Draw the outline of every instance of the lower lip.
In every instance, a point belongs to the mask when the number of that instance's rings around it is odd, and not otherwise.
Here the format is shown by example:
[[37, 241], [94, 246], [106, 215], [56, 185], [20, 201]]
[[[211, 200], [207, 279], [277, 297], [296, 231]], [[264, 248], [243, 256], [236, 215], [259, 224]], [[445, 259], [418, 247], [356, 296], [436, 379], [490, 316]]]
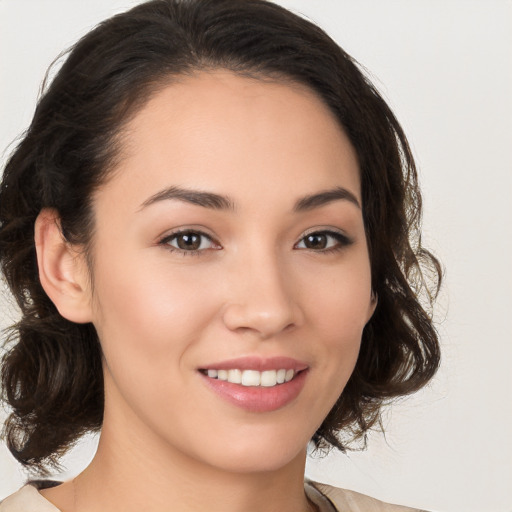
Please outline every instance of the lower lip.
[[300, 393], [304, 385], [307, 373], [307, 370], [303, 370], [294, 377], [291, 381], [271, 387], [255, 386], [245, 386], [211, 378], [201, 373], [200, 374], [209, 388], [231, 404], [250, 412], [268, 412], [277, 410], [292, 402]]

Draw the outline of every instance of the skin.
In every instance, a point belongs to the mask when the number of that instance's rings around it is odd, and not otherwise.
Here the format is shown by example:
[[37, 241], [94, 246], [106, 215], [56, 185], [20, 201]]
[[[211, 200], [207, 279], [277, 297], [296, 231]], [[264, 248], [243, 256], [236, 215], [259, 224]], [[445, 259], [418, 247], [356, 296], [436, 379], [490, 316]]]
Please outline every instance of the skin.
[[[287, 511], [309, 510], [302, 486], [307, 443], [340, 395], [355, 365], [363, 328], [374, 311], [369, 260], [362, 215], [358, 162], [353, 147], [329, 110], [313, 92], [299, 85], [244, 78], [222, 70], [188, 77], [159, 91], [129, 123], [123, 141], [123, 158], [110, 180], [97, 191], [93, 202], [96, 224], [92, 248], [92, 270], [81, 256], [60, 239], [53, 212], [44, 210], [35, 227], [42, 284], [63, 315], [75, 321], [93, 321], [104, 352], [105, 418], [97, 454], [89, 467], [72, 482], [41, 492], [62, 511], [165, 511]], [[308, 363], [305, 385], [298, 397], [277, 411], [252, 413], [229, 403], [206, 387], [197, 369], [214, 362], [251, 355], [260, 357], [287, 356]], [[219, 209], [154, 196], [171, 186], [228, 196], [232, 207]], [[205, 233], [199, 250], [178, 251], [173, 231], [186, 228]], [[298, 212], [294, 207], [301, 198], [342, 187], [348, 194]], [[351, 242], [343, 243], [331, 235], [321, 238], [327, 246], [306, 246], [304, 235], [329, 231], [340, 233]]]

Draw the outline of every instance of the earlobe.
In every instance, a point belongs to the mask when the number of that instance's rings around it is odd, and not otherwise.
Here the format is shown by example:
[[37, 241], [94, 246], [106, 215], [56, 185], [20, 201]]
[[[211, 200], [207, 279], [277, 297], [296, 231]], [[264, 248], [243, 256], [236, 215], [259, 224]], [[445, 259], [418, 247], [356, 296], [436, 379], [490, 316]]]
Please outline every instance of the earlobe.
[[42, 210], [38, 216], [35, 225], [35, 242], [40, 281], [43, 288], [62, 316], [70, 321], [78, 323], [92, 322], [92, 317], [89, 280], [86, 261], [84, 255], [68, 242], [64, 238], [61, 231], [59, 214], [54, 210], [48, 208]]

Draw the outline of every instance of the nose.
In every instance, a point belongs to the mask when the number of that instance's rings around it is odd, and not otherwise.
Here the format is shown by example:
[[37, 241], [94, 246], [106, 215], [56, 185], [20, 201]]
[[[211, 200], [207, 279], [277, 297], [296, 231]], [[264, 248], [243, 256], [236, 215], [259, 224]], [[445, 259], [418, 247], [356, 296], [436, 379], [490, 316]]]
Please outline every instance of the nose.
[[252, 257], [244, 258], [235, 268], [231, 267], [228, 282], [228, 290], [229, 299], [225, 305], [223, 313], [223, 321], [227, 328], [233, 331], [244, 332], [252, 332], [262, 339], [268, 339], [286, 330], [290, 330], [300, 325], [303, 320], [303, 314], [294, 291], [294, 280], [291, 274], [277, 258], [269, 256], [264, 257], [253, 254]]

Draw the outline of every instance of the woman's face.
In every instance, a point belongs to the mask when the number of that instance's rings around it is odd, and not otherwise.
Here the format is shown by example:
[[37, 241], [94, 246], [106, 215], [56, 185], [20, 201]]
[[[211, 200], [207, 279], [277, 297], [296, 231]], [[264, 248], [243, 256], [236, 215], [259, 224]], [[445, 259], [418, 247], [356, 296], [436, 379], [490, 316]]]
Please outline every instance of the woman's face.
[[277, 469], [304, 455], [305, 447], [343, 390], [356, 362], [363, 328], [373, 312], [369, 261], [362, 216], [358, 163], [353, 148], [328, 109], [309, 89], [296, 85], [255, 80], [220, 71], [185, 78], [157, 93], [129, 124], [123, 139], [123, 158], [112, 177], [94, 196], [96, 227], [93, 240], [92, 318], [103, 348], [106, 393], [104, 434], [129, 441], [133, 449], [178, 455], [186, 460], [240, 472]]

